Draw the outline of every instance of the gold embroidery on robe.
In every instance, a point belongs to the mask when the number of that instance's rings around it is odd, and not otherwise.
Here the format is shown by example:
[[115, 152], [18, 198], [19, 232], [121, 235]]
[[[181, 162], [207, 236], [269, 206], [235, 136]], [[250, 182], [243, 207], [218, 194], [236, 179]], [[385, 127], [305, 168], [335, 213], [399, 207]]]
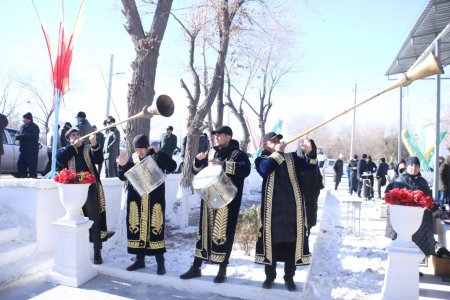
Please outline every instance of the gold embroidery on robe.
[[224, 261], [225, 259], [226, 254], [224, 253], [219, 254], [215, 253], [212, 253], [211, 256], [211, 261], [220, 263]]
[[295, 261], [298, 262], [302, 260], [304, 248], [304, 227], [305, 225], [303, 217], [303, 201], [301, 193], [301, 189], [298, 181], [295, 167], [295, 163], [293, 159], [292, 155], [286, 155], [286, 159], [290, 180], [293, 186], [294, 196], [295, 196], [297, 223], [297, 234], [295, 254]]
[[161, 234], [164, 219], [161, 206], [159, 203], [156, 203], [153, 207], [152, 214], [152, 218], [151, 225], [152, 229], [151, 229], [153, 234], [157, 235]]
[[222, 245], [225, 244], [227, 239], [226, 234], [228, 218], [228, 207], [226, 206], [222, 208], [215, 211], [214, 216], [214, 225], [212, 235], [212, 239], [214, 243], [218, 245]]
[[130, 211], [129, 212], [129, 230], [134, 234], [138, 232], [139, 230], [139, 214], [137, 205], [135, 201], [131, 201], [129, 207]]

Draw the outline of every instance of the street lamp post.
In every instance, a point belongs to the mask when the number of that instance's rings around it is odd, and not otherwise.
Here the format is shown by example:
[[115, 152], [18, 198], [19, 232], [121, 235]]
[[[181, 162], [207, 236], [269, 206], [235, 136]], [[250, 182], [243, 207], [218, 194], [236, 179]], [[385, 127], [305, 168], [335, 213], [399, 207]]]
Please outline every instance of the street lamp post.
[[110, 114], [110, 106], [111, 94], [112, 82], [112, 78], [114, 55], [111, 55], [110, 62], [109, 74], [108, 87], [107, 99], [106, 108], [106, 114], [105, 118], [107, 118]]

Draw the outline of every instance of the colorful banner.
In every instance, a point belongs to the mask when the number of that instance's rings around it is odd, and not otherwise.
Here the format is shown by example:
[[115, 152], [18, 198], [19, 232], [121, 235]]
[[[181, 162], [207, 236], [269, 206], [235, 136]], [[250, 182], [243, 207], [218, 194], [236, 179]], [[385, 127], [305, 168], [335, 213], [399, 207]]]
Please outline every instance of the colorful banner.
[[[416, 156], [420, 160], [421, 166], [421, 170], [428, 170], [432, 158], [435, 150], [435, 146], [433, 145], [429, 146], [424, 152], [425, 145], [421, 148], [418, 146], [414, 137], [407, 129], [402, 129], [402, 140], [410, 156]], [[448, 131], [440, 131], [440, 139], [438, 145], [442, 142], [446, 135]]]
[[56, 157], [58, 133], [58, 123], [60, 102], [64, 95], [69, 89], [69, 75], [72, 59], [73, 49], [84, 15], [84, 0], [82, 0], [80, 6], [72, 32], [68, 40], [64, 28], [64, 20], [63, 1], [61, 1], [62, 14], [62, 18], [60, 22], [58, 36], [58, 46], [55, 63], [53, 64], [50, 39], [37, 10], [33, 0], [31, 0], [32, 5], [40, 23], [46, 44], [48, 52], [52, 74], [52, 78], [54, 91], [53, 102], [55, 112], [53, 138], [51, 170], [44, 178], [53, 178], [56, 174]]

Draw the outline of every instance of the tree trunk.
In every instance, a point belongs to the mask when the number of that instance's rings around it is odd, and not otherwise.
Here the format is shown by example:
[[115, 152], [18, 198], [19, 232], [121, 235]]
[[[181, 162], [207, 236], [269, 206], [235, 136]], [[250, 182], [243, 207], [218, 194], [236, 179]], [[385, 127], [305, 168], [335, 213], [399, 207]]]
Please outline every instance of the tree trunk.
[[[132, 64], [133, 74], [131, 83], [130, 83], [127, 97], [128, 105], [128, 116], [131, 117], [142, 111], [143, 107], [152, 104], [155, 93], [154, 89], [156, 72], [160, 47], [164, 36], [168, 21], [173, 0], [158, 0], [150, 31], [146, 35], [142, 25], [140, 16], [134, 0], [122, 0], [123, 8], [123, 13], [127, 20], [125, 28], [130, 35], [135, 46], [136, 58]], [[126, 132], [127, 149], [130, 153], [133, 150], [132, 141], [135, 135], [143, 133], [149, 135], [150, 133], [150, 123], [148, 119], [140, 118], [132, 121], [127, 125]]]
[[215, 125], [217, 127], [223, 125], [224, 104], [224, 70], [222, 70], [220, 86], [219, 89], [216, 102], [217, 108], [217, 117]]

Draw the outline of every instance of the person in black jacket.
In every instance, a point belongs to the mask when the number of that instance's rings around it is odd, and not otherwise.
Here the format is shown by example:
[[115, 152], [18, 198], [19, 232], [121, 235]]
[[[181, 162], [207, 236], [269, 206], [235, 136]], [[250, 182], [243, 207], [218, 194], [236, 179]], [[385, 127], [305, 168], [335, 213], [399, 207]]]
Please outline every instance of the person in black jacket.
[[355, 154], [348, 164], [348, 169], [350, 170], [349, 187], [349, 194], [352, 195], [354, 191], [357, 194], [358, 186], [357, 171], [358, 155]]
[[[103, 150], [105, 169], [105, 177], [108, 178], [117, 177], [117, 165], [116, 161], [119, 155], [120, 149], [120, 133], [116, 126], [107, 129], [105, 137]], [[111, 125], [116, 122], [115, 117], [109, 116], [106, 120], [106, 125]]]
[[[300, 179], [302, 183], [302, 188], [303, 198], [305, 205], [305, 211], [307, 222], [308, 231], [317, 224], [318, 198], [320, 194], [320, 190], [324, 188], [322, 175], [317, 164], [317, 167], [314, 171], [300, 172]], [[306, 153], [304, 145], [309, 143], [307, 149], [318, 149], [313, 139], [306, 139], [303, 141], [299, 141], [297, 155], [302, 158], [308, 157], [311, 159], [316, 159], [316, 157], [310, 157], [313, 155], [310, 153]]]
[[367, 176], [367, 177], [370, 181], [370, 195], [369, 199], [373, 198], [374, 196], [374, 188], [373, 190], [374, 182], [374, 174], [375, 174], [377, 170], [377, 166], [376, 165], [373, 161], [371, 156], [369, 155], [368, 154], [366, 167], [367, 173], [368, 171], [370, 175]]
[[65, 147], [70, 144], [66, 139], [65, 135], [68, 130], [72, 128], [72, 126], [70, 122], [65, 122], [65, 123], [62, 129], [61, 130], [59, 140], [60, 138], [60, 141], [61, 147]]
[[8, 124], [8, 120], [6, 116], [7, 115], [0, 114], [0, 165], [1, 163], [1, 157], [4, 153], [3, 142], [4, 130], [7, 126]]
[[33, 122], [33, 115], [29, 112], [23, 115], [23, 123], [20, 127], [15, 139], [20, 141], [19, 152], [20, 152], [19, 157], [17, 164], [18, 174], [18, 178], [37, 178], [37, 170], [39, 147], [39, 138], [40, 130], [38, 126]]
[[385, 162], [385, 158], [384, 157], [380, 159], [380, 163], [378, 167], [376, 172], [377, 184], [378, 198], [380, 199], [382, 198], [381, 191], [381, 187], [386, 185], [387, 179], [386, 180], [387, 173], [389, 169], [389, 165]]
[[[399, 177], [394, 180], [386, 189], [386, 193], [395, 188], [406, 188], [412, 190], [421, 190], [427, 196], [432, 197], [432, 192], [426, 179], [421, 176], [420, 169], [420, 162], [418, 158], [413, 156], [414, 157], [408, 157], [406, 161], [407, 167], [406, 171], [399, 174]], [[432, 211], [428, 210], [424, 210], [421, 226], [419, 228], [412, 236], [412, 240], [426, 256], [431, 255], [436, 255], [435, 248], [436, 240], [435, 242], [433, 231], [433, 220]], [[390, 218], [388, 214], [386, 229], [386, 236], [394, 240], [398, 237], [390, 222]]]
[[334, 188], [336, 191], [340, 183], [341, 179], [343, 175], [343, 162], [342, 157], [343, 159], [343, 154], [339, 154], [339, 156], [334, 165], [333, 164], [334, 176], [335, 188]]
[[358, 161], [357, 166], [357, 171], [358, 189], [357, 188], [358, 197], [361, 197], [361, 193], [363, 186], [363, 173], [367, 171], [367, 154], [362, 154], [362, 158]]

